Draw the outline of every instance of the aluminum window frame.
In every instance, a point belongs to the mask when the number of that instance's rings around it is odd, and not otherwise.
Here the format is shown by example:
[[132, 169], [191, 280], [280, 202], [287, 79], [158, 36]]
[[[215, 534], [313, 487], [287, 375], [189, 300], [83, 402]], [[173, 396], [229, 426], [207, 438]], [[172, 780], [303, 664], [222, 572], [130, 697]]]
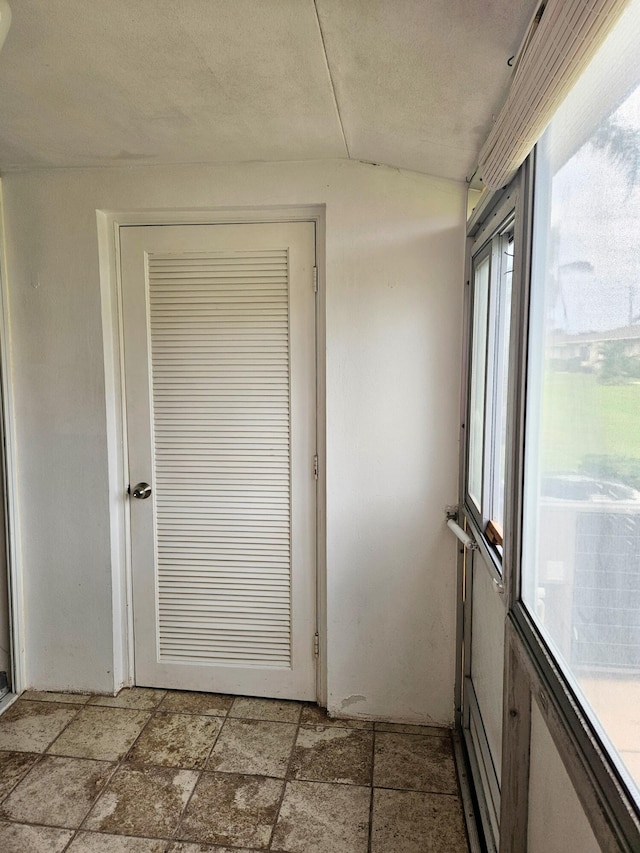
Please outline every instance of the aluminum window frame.
[[509, 535], [505, 537], [505, 583], [507, 598], [505, 689], [503, 728], [503, 789], [519, 788], [503, 798], [501, 817], [501, 851], [526, 851], [526, 835], [522, 839], [522, 827], [527, 825], [528, 793], [528, 758], [530, 746], [530, 710], [524, 697], [534, 698], [537, 703], [598, 842], [604, 851], [623, 851], [631, 853], [640, 849], [640, 810], [608, 750], [605, 733], [594, 724], [535, 624], [522, 600], [522, 557], [523, 553], [526, 395], [528, 378], [531, 289], [531, 267], [535, 203], [534, 184], [536, 149], [520, 170], [524, 201], [516, 217], [516, 233], [521, 235], [515, 251], [522, 269], [513, 292], [510, 392], [511, 426], [508, 436], [507, 490], [511, 497], [506, 506]]
[[[506, 320], [508, 324], [510, 340], [510, 354], [514, 319], [514, 293], [517, 281], [516, 256], [512, 268], [511, 309], [507, 317], [503, 312], [503, 295], [500, 288], [502, 241], [512, 232], [517, 255], [517, 240], [516, 225], [520, 191], [520, 180], [518, 176], [505, 191], [494, 194], [477, 210], [468, 227], [466, 287], [469, 291], [467, 300], [468, 308], [465, 323], [467, 343], [464, 361], [465, 388], [462, 421], [463, 458], [464, 462], [461, 483], [462, 503], [467, 522], [483, 556], [498, 590], [503, 592], [504, 558], [504, 545], [501, 553], [488, 539], [485, 530], [491, 518], [496, 466], [495, 441], [497, 400], [502, 388], [496, 389], [493, 382]], [[471, 390], [473, 378], [473, 338], [475, 302], [474, 271], [488, 256], [490, 260], [488, 303], [487, 311], [483, 419], [482, 476], [481, 505], [479, 510], [469, 492], [469, 476], [472, 408], [471, 403]], [[505, 452], [505, 496], [508, 495], [509, 437], [507, 429], [507, 444]], [[507, 529], [508, 501], [505, 497], [504, 506], [505, 531]], [[511, 396], [507, 394], [507, 407], [509, 412]], [[509, 356], [508, 365], [513, 364]]]
[[[519, 174], [509, 187], [498, 193], [484, 194], [468, 222], [463, 312], [464, 343], [461, 360], [462, 370], [462, 391], [460, 399], [460, 458], [459, 485], [460, 521], [475, 538], [485, 567], [492, 578], [497, 595], [504, 591], [503, 578], [496, 562], [496, 554], [484, 537], [484, 531], [465, 506], [468, 448], [467, 435], [470, 383], [471, 337], [469, 333], [472, 327], [470, 274], [472, 258], [508, 223], [514, 222], [514, 244], [520, 239], [516, 228], [522, 217], [517, 214], [521, 203], [521, 179]], [[494, 823], [491, 817], [491, 803], [501, 811], [495, 817], [499, 820], [503, 809], [505, 787], [503, 782], [501, 793], [497, 799], [489, 784], [483, 789], [481, 780], [485, 777], [479, 765], [483, 747], [478, 743], [479, 753], [470, 742], [465, 729], [473, 696], [468, 695], [469, 687], [471, 635], [471, 611], [468, 605], [472, 586], [470, 552], [459, 546], [457, 572], [457, 624], [456, 651], [457, 669], [455, 691], [455, 719], [461, 747], [468, 770], [476, 785], [476, 821], [469, 827], [470, 837], [475, 839], [480, 826], [483, 832], [486, 849], [496, 851], [501, 844], [502, 830], [496, 838]], [[514, 257], [510, 327], [513, 323], [513, 292], [517, 286], [518, 258]], [[507, 430], [507, 443], [505, 457], [505, 475], [509, 478], [509, 434]], [[510, 503], [505, 500], [505, 523]], [[505, 493], [509, 494], [508, 478], [505, 480]], [[509, 370], [509, 388], [513, 380]], [[480, 850], [479, 843], [471, 849]], [[506, 551], [503, 555], [504, 570]], [[510, 335], [510, 348], [513, 339]]]
[[[505, 628], [505, 672], [503, 702], [503, 754], [499, 850], [503, 853], [527, 853], [532, 703], [537, 705], [597, 841], [603, 851], [631, 853], [640, 849], [640, 813], [602, 739], [591, 722], [521, 600], [521, 563], [523, 544], [524, 467], [526, 396], [528, 371], [533, 213], [535, 205], [533, 182], [536, 155], [535, 148], [508, 189], [485, 199], [469, 222], [466, 281], [470, 281], [471, 257], [504, 219], [508, 207], [515, 208], [514, 239], [515, 252], [512, 289], [509, 388], [508, 392], [509, 426], [507, 433], [506, 466], [505, 536], [502, 571], [507, 608]], [[458, 659], [461, 663], [456, 691], [457, 724], [461, 723], [462, 665], [464, 654], [462, 607], [464, 595], [464, 554], [459, 552]], [[465, 463], [467, 458], [465, 429], [468, 401], [469, 340], [463, 362], [463, 394], [461, 418]], [[493, 558], [472, 515], [466, 519], [484, 557]], [[460, 474], [461, 501], [466, 495], [466, 470]], [[465, 329], [470, 327], [470, 299], [466, 299]]]

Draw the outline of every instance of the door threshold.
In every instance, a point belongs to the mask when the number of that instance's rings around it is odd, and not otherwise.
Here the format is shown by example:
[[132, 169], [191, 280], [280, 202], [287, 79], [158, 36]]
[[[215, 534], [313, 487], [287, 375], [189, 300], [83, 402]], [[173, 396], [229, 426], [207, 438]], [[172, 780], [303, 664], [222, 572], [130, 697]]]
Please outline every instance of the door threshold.
[[464, 818], [467, 831], [470, 853], [483, 853], [485, 849], [480, 838], [471, 781], [465, 754], [465, 749], [461, 735], [458, 731], [454, 730], [452, 737], [458, 779], [464, 814]]

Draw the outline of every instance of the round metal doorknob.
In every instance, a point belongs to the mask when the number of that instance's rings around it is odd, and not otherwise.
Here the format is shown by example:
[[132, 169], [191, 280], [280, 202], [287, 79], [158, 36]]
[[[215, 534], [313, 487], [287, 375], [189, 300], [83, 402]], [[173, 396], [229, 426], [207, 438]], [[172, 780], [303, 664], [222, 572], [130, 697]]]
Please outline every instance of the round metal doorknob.
[[150, 496], [152, 491], [151, 487], [148, 483], [144, 482], [140, 482], [133, 488], [132, 493], [133, 497], [139, 499], [145, 499]]

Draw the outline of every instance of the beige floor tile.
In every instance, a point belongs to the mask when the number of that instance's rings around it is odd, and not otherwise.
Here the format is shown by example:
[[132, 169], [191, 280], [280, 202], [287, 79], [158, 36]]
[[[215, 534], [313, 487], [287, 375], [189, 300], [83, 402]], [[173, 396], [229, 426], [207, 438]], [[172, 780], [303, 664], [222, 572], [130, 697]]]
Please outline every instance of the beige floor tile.
[[468, 853], [468, 848], [461, 806], [457, 798], [452, 796], [408, 791], [392, 791], [375, 789], [374, 796], [371, 853], [425, 853]]
[[4, 853], [62, 853], [72, 836], [73, 831], [44, 827], [30, 826], [0, 821], [0, 850]]
[[297, 731], [296, 725], [255, 720], [227, 719], [207, 765], [207, 769], [235, 773], [254, 774], [284, 778], [286, 774]]
[[150, 717], [149, 712], [88, 706], [81, 709], [77, 716], [47, 751], [51, 754], [115, 761], [120, 760], [129, 749]]
[[[270, 850], [291, 853], [367, 853], [370, 799], [370, 789], [366, 787], [297, 781], [288, 783]], [[392, 844], [385, 853], [397, 853]]]
[[0, 752], [0, 801], [4, 799], [29, 770], [40, 756], [39, 754], [22, 752]]
[[301, 703], [285, 700], [275, 700], [254, 698], [236, 697], [229, 713], [229, 717], [280, 722], [299, 723], [301, 707]]
[[455, 766], [450, 738], [438, 738], [429, 736], [388, 733], [376, 733], [373, 782], [376, 787], [406, 789], [451, 794], [457, 794], [457, 786]]
[[123, 764], [118, 770], [86, 820], [83, 828], [117, 834], [164, 838], [170, 838], [173, 833], [198, 777], [195, 771], [164, 768], [139, 768]]
[[177, 839], [213, 844], [252, 847], [263, 851], [268, 845], [276, 818], [284, 783], [276, 779], [254, 776], [205, 772], [200, 779], [176, 834]]
[[139, 838], [88, 832], [79, 832], [69, 847], [67, 853], [166, 853], [169, 842], [165, 840]]
[[90, 694], [57, 692], [25, 691], [20, 698], [24, 700], [50, 702], [73, 704], [84, 704], [90, 699]]
[[31, 752], [44, 752], [49, 745], [75, 716], [79, 707], [54, 703], [24, 701], [20, 699], [0, 717], [0, 749], [5, 750]]
[[113, 769], [113, 765], [105, 762], [53, 756], [45, 756], [27, 775], [0, 806], [0, 817], [16, 821], [70, 828], [78, 827], [106, 783]]
[[[435, 727], [329, 718], [324, 710], [311, 704], [216, 694], [134, 688], [111, 697], [29, 692], [0, 718], [0, 853], [256, 853], [367, 853], [372, 780], [376, 785], [372, 853], [468, 853], [449, 729]], [[116, 769], [116, 761], [127, 755], [125, 763]]]
[[213, 717], [178, 714], [162, 714], [153, 718], [137, 741], [129, 757], [130, 761], [134, 763], [196, 769], [203, 768], [222, 726], [222, 719]]
[[190, 713], [199, 715], [226, 716], [234, 701], [234, 697], [229, 695], [180, 691], [169, 691], [160, 704], [160, 710], [178, 713]]
[[423, 725], [401, 724], [381, 722], [376, 722], [375, 726], [376, 732], [386, 732], [412, 734], [419, 734], [440, 737], [450, 737], [450, 730], [445, 727]]
[[141, 710], [152, 710], [156, 708], [168, 692], [165, 690], [136, 687], [122, 689], [116, 697], [111, 696], [95, 695], [89, 700], [89, 705], [97, 705], [107, 707], [132, 709]]
[[222, 847], [217, 845], [213, 845], [185, 842], [177, 842], [168, 848], [167, 853], [254, 853], [255, 849], [251, 850], [247, 848], [227, 847]]
[[373, 729], [374, 725], [372, 721], [361, 720], [350, 718], [345, 719], [328, 717], [326, 710], [316, 705], [307, 705], [302, 708], [301, 724], [304, 726], [309, 725], [318, 725], [369, 730]]
[[347, 783], [359, 785], [370, 785], [372, 776], [372, 758], [373, 732], [333, 727], [315, 727], [313, 728], [300, 728], [296, 742], [292, 764], [291, 775], [295, 779]]

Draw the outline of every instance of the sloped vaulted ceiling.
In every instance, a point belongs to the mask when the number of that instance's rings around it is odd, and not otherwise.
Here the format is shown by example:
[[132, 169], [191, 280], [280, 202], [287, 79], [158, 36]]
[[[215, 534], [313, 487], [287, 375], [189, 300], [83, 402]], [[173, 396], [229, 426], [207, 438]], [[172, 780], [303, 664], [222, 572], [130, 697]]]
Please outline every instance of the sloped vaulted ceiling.
[[12, 0], [13, 23], [0, 58], [0, 171], [18, 168], [345, 158], [361, 159], [460, 180], [473, 171], [479, 149], [506, 94], [510, 77], [507, 60], [516, 50], [536, 3], [527, 0], [171, 0]]

